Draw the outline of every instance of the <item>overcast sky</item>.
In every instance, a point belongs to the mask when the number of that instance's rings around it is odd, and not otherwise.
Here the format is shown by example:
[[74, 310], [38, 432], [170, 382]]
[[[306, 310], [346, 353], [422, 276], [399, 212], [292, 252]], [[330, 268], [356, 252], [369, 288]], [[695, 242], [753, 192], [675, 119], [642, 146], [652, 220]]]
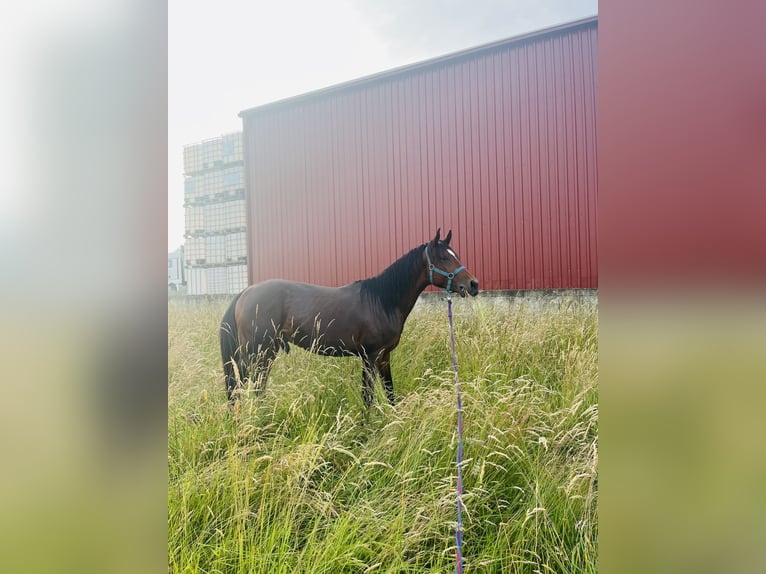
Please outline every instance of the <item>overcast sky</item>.
[[168, 123], [168, 251], [182, 245], [184, 231], [182, 146], [241, 129], [241, 110], [363, 76], [496, 40], [597, 14], [597, 0], [349, 0], [220, 1], [169, 0]]

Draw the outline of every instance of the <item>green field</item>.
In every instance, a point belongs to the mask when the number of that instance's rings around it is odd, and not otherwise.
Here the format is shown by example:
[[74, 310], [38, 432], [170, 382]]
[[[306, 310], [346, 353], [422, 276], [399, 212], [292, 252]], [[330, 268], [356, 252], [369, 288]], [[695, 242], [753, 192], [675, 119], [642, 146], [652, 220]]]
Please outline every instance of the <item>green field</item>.
[[[418, 303], [407, 323], [399, 346], [391, 356], [397, 405], [389, 407], [378, 384], [372, 409], [366, 414], [361, 397], [361, 364], [357, 358], [322, 358], [296, 348], [278, 357], [263, 395], [245, 398], [232, 413], [226, 405], [218, 347], [218, 327], [226, 304], [169, 305], [168, 522], [168, 568], [170, 572], [313, 573], [349, 573], [454, 572], [456, 413], [446, 303], [434, 300]], [[597, 310], [595, 300], [560, 299], [546, 302], [482, 297], [454, 302], [457, 351], [464, 407], [464, 572], [574, 573], [597, 571], [597, 397]]]

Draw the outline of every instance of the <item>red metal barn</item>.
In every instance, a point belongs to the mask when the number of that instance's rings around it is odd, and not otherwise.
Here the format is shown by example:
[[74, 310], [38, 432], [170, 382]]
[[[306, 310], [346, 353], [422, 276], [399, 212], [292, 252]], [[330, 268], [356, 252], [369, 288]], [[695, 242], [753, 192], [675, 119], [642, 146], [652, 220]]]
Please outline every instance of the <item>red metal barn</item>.
[[475, 48], [243, 111], [246, 183], [248, 198], [248, 258], [250, 283], [276, 277], [336, 286], [376, 274], [411, 248], [432, 237], [437, 227], [453, 230], [453, 246], [485, 290], [573, 288], [597, 288], [596, 204], [597, 200], [596, 109], [597, 62], [597, 20], [592, 18]]

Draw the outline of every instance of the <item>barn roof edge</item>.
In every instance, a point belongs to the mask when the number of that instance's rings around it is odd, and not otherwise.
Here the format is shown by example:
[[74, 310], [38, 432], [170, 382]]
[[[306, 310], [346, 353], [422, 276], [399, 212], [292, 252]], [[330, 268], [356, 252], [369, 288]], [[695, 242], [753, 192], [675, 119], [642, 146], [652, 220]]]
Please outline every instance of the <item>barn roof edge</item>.
[[453, 52], [418, 62], [393, 68], [365, 76], [274, 101], [240, 111], [238, 115], [242, 118], [299, 103], [387, 80], [446, 63], [507, 47], [514, 44], [537, 40], [548, 36], [581, 28], [586, 28], [598, 24], [598, 15], [588, 17], [556, 25]]

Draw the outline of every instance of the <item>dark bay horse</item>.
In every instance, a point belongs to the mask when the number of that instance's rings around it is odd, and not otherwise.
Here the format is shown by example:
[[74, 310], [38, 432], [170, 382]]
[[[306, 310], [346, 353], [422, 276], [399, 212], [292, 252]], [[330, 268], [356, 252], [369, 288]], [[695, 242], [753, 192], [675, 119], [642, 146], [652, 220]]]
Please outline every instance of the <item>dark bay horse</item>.
[[363, 361], [362, 392], [366, 406], [371, 405], [375, 375], [380, 375], [389, 401], [394, 403], [393, 384], [389, 358], [392, 350], [398, 345], [405, 322], [421, 292], [431, 284], [462, 296], [478, 294], [478, 281], [460, 262], [456, 253], [449, 247], [451, 231], [441, 241], [439, 229], [430, 242], [411, 249], [377, 276], [335, 288], [282, 280], [269, 280], [246, 288], [231, 303], [222, 320], [220, 340], [228, 401], [233, 401], [240, 384], [245, 383], [249, 373], [258, 390], [264, 386], [273, 362], [280, 348], [289, 353], [290, 343], [325, 356], [359, 356]]

